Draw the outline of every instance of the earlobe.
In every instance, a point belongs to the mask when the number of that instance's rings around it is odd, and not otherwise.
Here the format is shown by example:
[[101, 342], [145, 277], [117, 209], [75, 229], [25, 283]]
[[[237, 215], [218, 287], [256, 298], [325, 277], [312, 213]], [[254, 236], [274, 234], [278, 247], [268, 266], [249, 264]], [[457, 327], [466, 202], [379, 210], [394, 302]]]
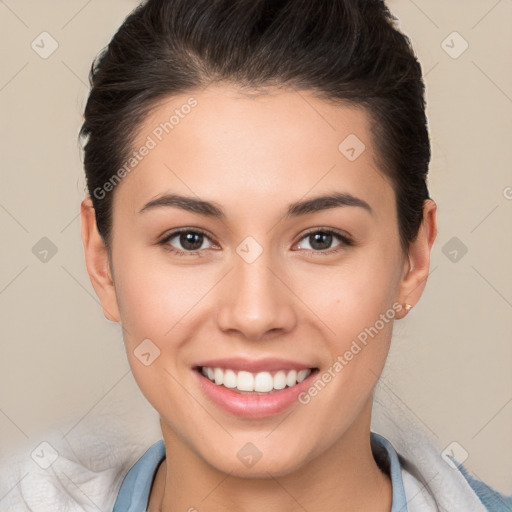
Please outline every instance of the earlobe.
[[404, 266], [404, 273], [401, 282], [399, 296], [402, 307], [401, 314], [396, 318], [402, 318], [407, 315], [408, 311], [418, 303], [425, 287], [429, 272], [431, 250], [437, 234], [437, 219], [436, 215], [437, 205], [432, 199], [427, 199], [424, 204], [423, 211], [423, 220], [416, 239], [409, 247], [408, 260]]
[[108, 252], [104, 242], [97, 228], [95, 213], [91, 199], [88, 197], [81, 202], [81, 233], [87, 270], [94, 289], [101, 303], [104, 315], [107, 319], [115, 322], [119, 322], [120, 318], [114, 282], [109, 260]]

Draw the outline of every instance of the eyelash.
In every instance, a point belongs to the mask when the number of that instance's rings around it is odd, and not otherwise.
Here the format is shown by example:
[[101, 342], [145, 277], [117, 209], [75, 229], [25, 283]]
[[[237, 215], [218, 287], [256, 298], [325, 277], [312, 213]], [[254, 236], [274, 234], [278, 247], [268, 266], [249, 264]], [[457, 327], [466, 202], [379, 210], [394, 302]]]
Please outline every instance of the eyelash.
[[[299, 242], [304, 239], [313, 234], [318, 233], [329, 235], [334, 235], [341, 243], [333, 249], [321, 250], [317, 251], [313, 250], [305, 250], [318, 255], [331, 255], [340, 251], [345, 247], [349, 247], [354, 245], [354, 241], [346, 235], [332, 229], [315, 228], [303, 235]], [[170, 240], [183, 233], [190, 233], [202, 235], [209, 239], [210, 239], [209, 235], [200, 229], [183, 228], [172, 232], [163, 238], [158, 244], [163, 246], [165, 250], [167, 250], [175, 254], [180, 257], [195, 256], [202, 256], [201, 253], [205, 250], [187, 251], [183, 251], [172, 247], [169, 243]]]

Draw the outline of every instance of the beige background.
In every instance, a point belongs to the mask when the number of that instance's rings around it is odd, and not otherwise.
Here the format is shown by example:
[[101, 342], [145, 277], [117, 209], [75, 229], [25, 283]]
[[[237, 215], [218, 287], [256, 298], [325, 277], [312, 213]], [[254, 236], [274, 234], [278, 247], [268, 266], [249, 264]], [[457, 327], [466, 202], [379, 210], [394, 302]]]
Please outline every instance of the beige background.
[[[393, 347], [382, 380], [434, 438], [441, 450], [455, 441], [470, 454], [464, 464], [479, 477], [504, 492], [512, 493], [512, 142], [512, 67], [510, 63], [512, 12], [511, 0], [388, 0], [389, 8], [399, 17], [402, 30], [410, 36], [426, 74], [428, 111], [433, 153], [430, 181], [431, 194], [438, 204], [439, 233], [433, 252], [429, 282], [422, 300], [406, 319], [395, 324]], [[127, 363], [119, 327], [105, 320], [86, 274], [79, 232], [78, 205], [85, 191], [77, 135], [88, 89], [87, 75], [94, 55], [105, 45], [137, 2], [113, 0], [20, 1], [0, 0], [1, 68], [0, 80], [1, 150], [0, 223], [2, 240], [0, 290], [1, 332], [0, 382], [0, 438], [3, 446], [37, 445], [41, 431], [66, 422], [70, 429], [95, 413], [99, 405], [115, 396], [142, 408], [152, 426], [156, 420], [135, 385]], [[42, 237], [50, 238], [58, 252], [42, 263], [31, 250]], [[45, 59], [30, 47], [33, 40], [40, 52], [52, 48], [45, 30], [58, 44], [58, 49]], [[453, 262], [453, 236], [468, 249]], [[453, 59], [467, 41], [467, 50]], [[132, 420], [142, 421], [140, 411]]]

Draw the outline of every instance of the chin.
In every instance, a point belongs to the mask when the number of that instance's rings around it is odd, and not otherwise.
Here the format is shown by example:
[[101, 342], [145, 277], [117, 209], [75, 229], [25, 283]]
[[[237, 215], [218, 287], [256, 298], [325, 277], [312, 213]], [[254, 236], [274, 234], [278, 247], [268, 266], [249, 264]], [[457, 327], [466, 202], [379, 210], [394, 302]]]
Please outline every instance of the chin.
[[215, 459], [209, 458], [204, 460], [218, 471], [228, 474], [233, 477], [248, 479], [267, 479], [271, 477], [281, 477], [286, 476], [300, 469], [305, 464], [304, 453], [288, 454], [288, 457], [283, 457], [274, 450], [271, 457], [265, 456], [265, 452], [258, 451], [252, 444], [248, 443], [241, 449], [234, 453], [234, 457], [226, 457], [225, 454], [219, 454], [219, 458]]

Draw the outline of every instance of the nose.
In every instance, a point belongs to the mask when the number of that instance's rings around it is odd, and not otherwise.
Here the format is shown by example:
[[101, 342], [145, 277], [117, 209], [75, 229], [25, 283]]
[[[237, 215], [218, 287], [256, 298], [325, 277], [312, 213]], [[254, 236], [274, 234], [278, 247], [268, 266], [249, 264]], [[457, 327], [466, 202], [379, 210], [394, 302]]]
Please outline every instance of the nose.
[[296, 315], [294, 305], [297, 301], [291, 289], [285, 272], [280, 271], [269, 259], [264, 251], [256, 261], [249, 263], [238, 257], [235, 257], [234, 267], [223, 281], [218, 303], [217, 318], [218, 327], [225, 332], [236, 331], [249, 340], [258, 341], [271, 333], [275, 335], [283, 334], [293, 329], [296, 323]]

